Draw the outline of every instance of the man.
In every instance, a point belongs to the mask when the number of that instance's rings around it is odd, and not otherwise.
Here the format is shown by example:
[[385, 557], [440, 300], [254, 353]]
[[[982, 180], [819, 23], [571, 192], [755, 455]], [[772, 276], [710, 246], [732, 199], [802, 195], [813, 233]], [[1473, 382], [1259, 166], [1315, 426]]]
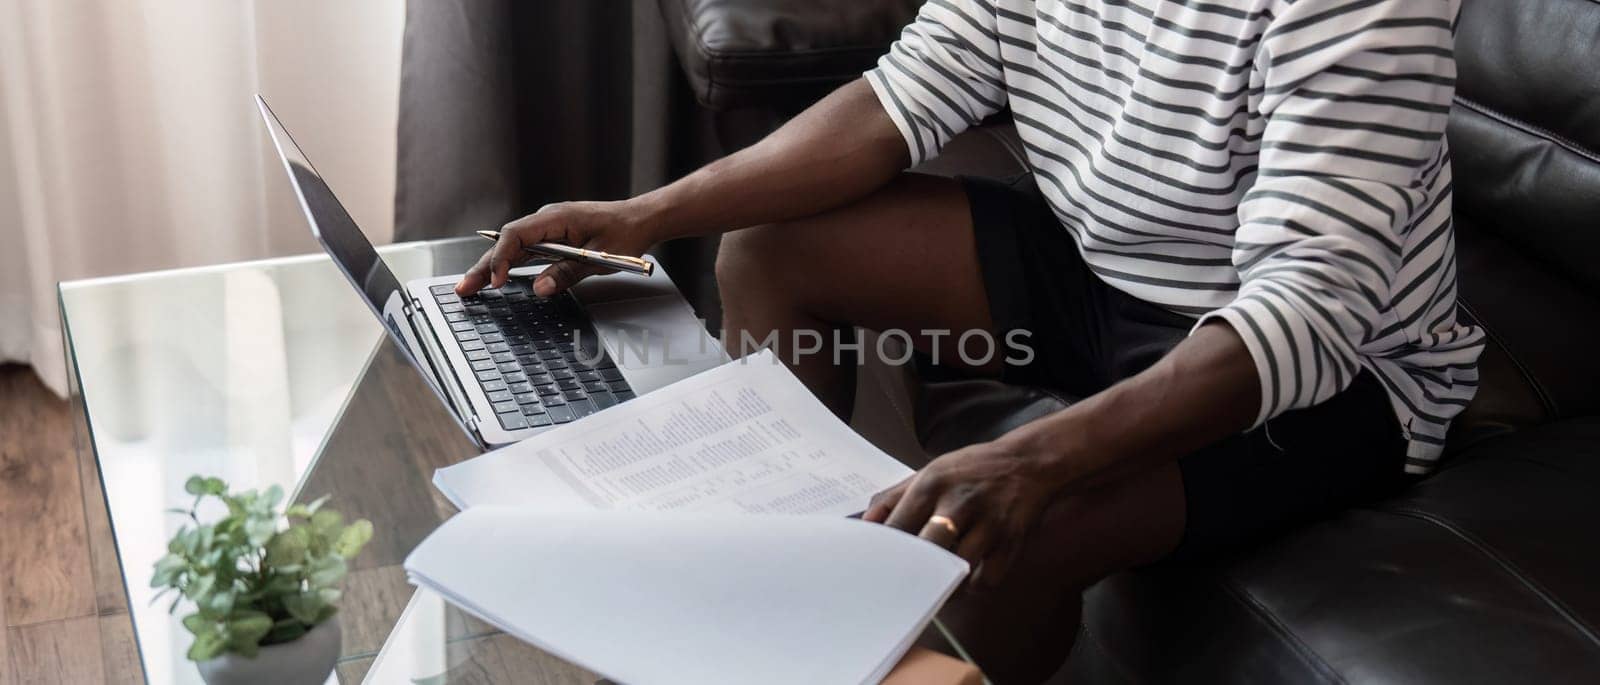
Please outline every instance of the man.
[[[1453, 0], [930, 0], [876, 68], [817, 103], [766, 139], [657, 191], [621, 203], [561, 203], [509, 224], [499, 243], [460, 284], [461, 292], [503, 282], [522, 245], [547, 239], [636, 255], [662, 239], [727, 231], [717, 266], [731, 347], [776, 332], [780, 354], [811, 389], [841, 413], [852, 403], [851, 368], [833, 365], [831, 351], [792, 359], [793, 332], [865, 328], [1029, 334], [1035, 362], [1018, 368], [993, 359], [971, 372], [1063, 389], [1086, 399], [996, 440], [940, 456], [906, 482], [876, 497], [866, 517], [933, 540], [973, 562], [977, 575], [944, 613], [988, 673], [1000, 681], [1042, 679], [1061, 663], [1077, 626], [1082, 590], [1112, 572], [1156, 561], [1209, 555], [1378, 495], [1429, 469], [1438, 457], [1449, 422], [1474, 392], [1481, 333], [1457, 321], [1448, 153], [1442, 135], [1453, 93]], [[1025, 144], [1031, 175], [1008, 182], [902, 174], [961, 131], [1008, 107]], [[557, 292], [590, 272], [560, 263], [535, 281], [539, 294]], [[963, 364], [947, 337], [933, 363]], [[932, 335], [923, 334], [918, 349], [933, 354]]]

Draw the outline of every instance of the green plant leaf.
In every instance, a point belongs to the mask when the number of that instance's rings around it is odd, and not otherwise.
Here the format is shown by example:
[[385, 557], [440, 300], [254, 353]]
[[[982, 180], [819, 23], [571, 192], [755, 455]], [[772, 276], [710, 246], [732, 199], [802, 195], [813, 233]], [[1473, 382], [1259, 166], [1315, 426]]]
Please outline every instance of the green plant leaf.
[[[284, 494], [282, 487], [231, 493], [222, 479], [197, 476], [186, 481], [185, 488], [198, 502], [213, 495], [226, 505], [228, 514], [211, 522], [187, 521], [169, 540], [168, 554], [154, 565], [151, 582], [159, 597], [178, 590], [167, 610], [175, 613], [180, 603], [193, 602], [195, 611], [182, 618], [182, 625], [196, 637], [189, 653], [192, 659], [205, 660], [227, 652], [254, 656], [262, 644], [276, 644], [296, 639], [336, 614], [343, 593], [338, 586], [348, 573], [348, 559], [357, 555], [374, 537], [372, 522], [360, 519], [347, 524], [342, 513], [325, 507], [326, 495], [306, 504], [292, 504], [280, 515]], [[194, 508], [172, 510], [194, 517]]]
[[294, 618], [286, 618], [275, 623], [272, 630], [262, 642], [263, 645], [274, 644], [279, 644], [297, 639], [309, 631], [305, 624]]
[[323, 504], [328, 504], [328, 499], [332, 495], [324, 495], [316, 499], [312, 499], [309, 504], [295, 504], [282, 515], [293, 515], [293, 517], [301, 517], [301, 519], [310, 519], [310, 515], [317, 514], [317, 509], [322, 509]]
[[182, 619], [182, 625], [193, 634], [197, 636], [203, 633], [210, 632], [214, 632], [216, 628], [214, 623], [206, 619], [198, 613], [194, 613], [186, 616]]
[[286, 611], [294, 618], [307, 625], [314, 625], [322, 607], [321, 600], [311, 593], [302, 593], [285, 596], [283, 602]]
[[251, 518], [245, 524], [245, 530], [247, 534], [249, 544], [256, 547], [264, 545], [271, 539], [276, 531], [275, 522], [269, 518]]
[[267, 492], [251, 490], [238, 495], [247, 513], [254, 516], [271, 516], [273, 503], [269, 502]]
[[234, 612], [227, 622], [228, 631], [233, 638], [230, 642], [230, 646], [235, 646], [241, 642], [246, 642], [253, 646], [257, 644], [273, 627], [273, 620], [264, 612], [247, 609]]
[[364, 519], [360, 519], [343, 528], [340, 532], [333, 546], [333, 552], [346, 559], [354, 558], [373, 536], [373, 527], [370, 521]]
[[265, 594], [274, 597], [281, 597], [299, 591], [301, 583], [298, 567], [292, 571], [283, 570], [284, 575], [275, 575], [266, 582], [264, 586]]
[[221, 654], [226, 646], [226, 640], [220, 632], [209, 632], [195, 635], [195, 639], [187, 653], [189, 659], [196, 662], [209, 660]]
[[313, 588], [319, 589], [333, 586], [343, 579], [347, 572], [347, 565], [343, 558], [336, 556], [328, 556], [312, 560], [308, 565], [307, 580]]
[[292, 527], [274, 535], [266, 544], [266, 562], [281, 572], [294, 573], [285, 567], [300, 565], [305, 558], [308, 546], [309, 531], [302, 527]]
[[193, 556], [198, 548], [199, 536], [197, 530], [186, 527], [180, 530], [176, 539], [180, 542], [181, 547], [180, 552], [187, 556]]
[[312, 515], [310, 521], [313, 532], [323, 535], [331, 535], [343, 525], [343, 516], [337, 510], [320, 509]]
[[232, 652], [248, 658], [254, 658], [258, 655], [260, 647], [259, 642], [253, 640], [249, 640], [237, 635], [233, 635], [229, 640], [227, 646], [228, 650]]
[[169, 554], [160, 559], [155, 565], [150, 587], [163, 587], [172, 585], [177, 579], [180, 573], [187, 568], [187, 561], [183, 558], [174, 554]]
[[216, 584], [215, 574], [205, 573], [192, 576], [190, 582], [182, 588], [184, 595], [204, 607], [203, 598], [209, 595]]
[[230, 589], [216, 591], [203, 599], [205, 600], [196, 599], [196, 604], [203, 612], [215, 616], [227, 616], [233, 609], [236, 595], [234, 591]]

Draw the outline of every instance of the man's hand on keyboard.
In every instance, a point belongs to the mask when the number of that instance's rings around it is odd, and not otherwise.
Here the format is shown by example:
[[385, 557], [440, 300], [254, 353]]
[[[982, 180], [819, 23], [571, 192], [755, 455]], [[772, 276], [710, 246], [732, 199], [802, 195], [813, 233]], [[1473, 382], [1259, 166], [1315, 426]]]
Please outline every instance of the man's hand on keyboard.
[[[571, 202], [548, 205], [536, 212], [506, 224], [501, 230], [499, 241], [466, 273], [455, 288], [459, 295], [473, 294], [486, 286], [501, 287], [507, 282], [509, 269], [533, 259], [523, 248], [542, 242], [552, 242], [622, 255], [639, 256], [656, 242], [629, 202]], [[544, 298], [562, 292], [586, 276], [607, 272], [602, 268], [570, 261], [561, 261], [545, 269], [535, 280], [534, 293]]]

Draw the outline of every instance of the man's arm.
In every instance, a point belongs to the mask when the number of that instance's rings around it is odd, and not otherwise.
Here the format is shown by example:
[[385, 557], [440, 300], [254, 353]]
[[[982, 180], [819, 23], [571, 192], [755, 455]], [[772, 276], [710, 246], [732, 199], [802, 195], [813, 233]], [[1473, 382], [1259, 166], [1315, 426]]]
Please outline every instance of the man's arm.
[[1061, 484], [1060, 493], [1079, 491], [1166, 463], [1250, 427], [1258, 412], [1260, 392], [1256, 367], [1239, 334], [1222, 321], [1206, 323], [1148, 369], [1049, 417], [1025, 425], [1002, 437], [999, 442], [1014, 453], [1043, 459], [1051, 465], [1047, 476]]
[[[614, 202], [575, 202], [553, 205], [505, 225], [499, 242], [464, 277], [456, 289], [465, 295], [487, 285], [503, 286], [510, 268], [526, 260], [523, 245], [552, 241], [634, 256], [665, 239], [723, 232], [751, 225], [780, 221], [830, 209], [860, 197], [883, 185], [907, 165], [910, 156], [899, 132], [864, 80], [858, 79], [829, 95], [756, 144], [713, 163], [667, 186], [631, 199]], [[534, 286], [541, 296], [559, 292], [597, 269], [563, 261], [545, 270]]]
[[[939, 457], [914, 476], [876, 497], [863, 517], [950, 545], [973, 565], [983, 564], [977, 580], [990, 586], [1002, 581], [1033, 524], [1051, 500], [1153, 468], [1249, 427], [1257, 413], [1260, 387], [1253, 359], [1239, 335], [1223, 320], [1204, 324], [1150, 368], [1068, 408], [1022, 426], [992, 442], [978, 444]], [[943, 533], [928, 521], [936, 513], [961, 523], [960, 542], [939, 539]]]
[[1005, 97], [1001, 77], [996, 11], [990, 0], [930, 0], [872, 72], [837, 91], [758, 144], [708, 166], [678, 182], [631, 201], [660, 238], [708, 234], [819, 213], [853, 201], [882, 186], [899, 170], [933, 156], [952, 136], [1002, 108]]
[[667, 186], [626, 201], [627, 208], [658, 239], [714, 234], [758, 224], [777, 222], [825, 211], [851, 202], [884, 185], [909, 164], [909, 153], [893, 123], [863, 78], [847, 84], [809, 108], [760, 142], [715, 162]]
[[1301, 0], [1277, 18], [1263, 41], [1264, 87], [1260, 108], [1266, 119], [1257, 180], [1241, 202], [1233, 261], [1242, 281], [1235, 301], [1204, 316], [1192, 335], [1151, 368], [1068, 409], [1025, 426], [1000, 439], [941, 456], [911, 480], [881, 495], [866, 515], [914, 533], [938, 532], [927, 520], [934, 512], [962, 521], [963, 526], [994, 531], [986, 542], [960, 541], [964, 556], [985, 562], [983, 577], [992, 579], [991, 560], [1000, 567], [1050, 499], [1167, 462], [1287, 411], [1324, 402], [1348, 386], [1360, 369], [1362, 345], [1402, 330], [1406, 322], [1385, 321], [1409, 232], [1418, 229], [1425, 238], [1449, 230], [1448, 220], [1413, 227], [1444, 167], [1443, 133], [1456, 73], [1450, 51], [1455, 3], [1348, 3], [1335, 13], [1324, 0]]
[[1168, 461], [1283, 412], [1323, 402], [1348, 386], [1360, 369], [1359, 345], [1380, 335], [1409, 224], [1422, 210], [1426, 185], [1438, 171], [1455, 70], [1450, 55], [1453, 12], [1447, 3], [1380, 3], [1341, 15], [1337, 27], [1318, 21], [1330, 3], [1304, 0], [1277, 19], [1265, 42], [1265, 94], [1261, 107], [1267, 118], [1259, 176], [1241, 204], [1234, 259], [1242, 283], [1236, 301], [1203, 317], [1194, 334], [1150, 369], [1041, 423], [1005, 436], [1018, 450], [1039, 453], [1048, 444], [1063, 445], [1069, 455], [1055, 472], [1070, 489]]
[[[499, 241], [456, 287], [463, 295], [489, 284], [502, 285], [511, 267], [527, 259], [522, 246], [546, 240], [634, 256], [664, 239], [711, 234], [814, 214], [844, 205], [881, 187], [907, 166], [933, 156], [950, 137], [1001, 108], [1004, 100], [994, 6], [987, 0], [929, 0], [874, 71], [830, 94], [757, 144], [711, 164], [661, 189], [625, 201], [559, 203], [505, 225]], [[564, 261], [545, 270], [533, 286], [540, 295], [553, 294], [597, 270]]]

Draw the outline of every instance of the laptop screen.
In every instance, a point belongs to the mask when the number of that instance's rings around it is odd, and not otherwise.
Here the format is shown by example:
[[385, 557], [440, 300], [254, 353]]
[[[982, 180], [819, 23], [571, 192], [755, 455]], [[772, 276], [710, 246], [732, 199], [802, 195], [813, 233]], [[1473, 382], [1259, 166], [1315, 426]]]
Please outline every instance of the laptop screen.
[[444, 405], [461, 419], [460, 414], [442, 391], [430, 362], [420, 356], [421, 348], [404, 313], [405, 296], [401, 284], [272, 111], [261, 97], [257, 96], [258, 107], [301, 203], [312, 232], [379, 319], [393, 341], [439, 396]]

